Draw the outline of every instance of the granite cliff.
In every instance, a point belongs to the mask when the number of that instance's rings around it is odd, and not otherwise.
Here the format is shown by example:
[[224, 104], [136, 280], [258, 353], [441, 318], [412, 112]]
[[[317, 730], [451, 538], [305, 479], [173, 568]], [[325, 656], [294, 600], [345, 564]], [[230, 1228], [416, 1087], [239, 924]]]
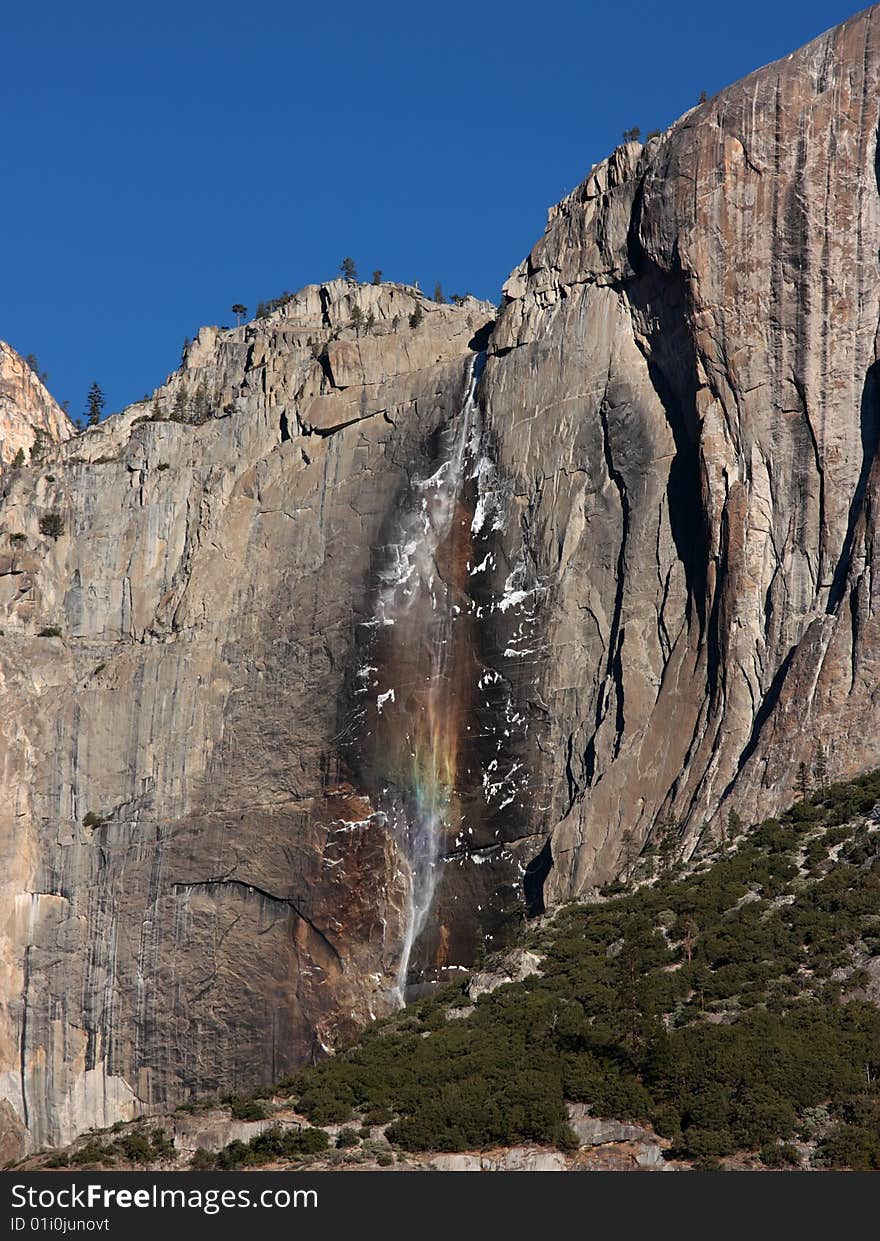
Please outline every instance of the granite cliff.
[[0, 341], [0, 465], [12, 465], [20, 452], [27, 459], [38, 437], [43, 443], [64, 441], [74, 433], [74, 428], [67, 415], [50, 394], [43, 380], [26, 361], [4, 342]]
[[880, 412], [877, 382], [880, 226], [877, 157], [880, 15], [876, 6], [691, 111], [659, 138], [622, 147], [552, 212], [546, 235], [508, 282], [486, 374], [486, 403], [501, 473], [512, 480], [521, 518], [504, 532], [506, 559], [523, 564], [541, 599], [545, 649], [532, 713], [544, 723], [552, 862], [546, 890], [552, 900], [572, 896], [619, 866], [625, 836], [638, 848], [664, 819], [682, 823], [684, 847], [733, 808], [748, 822], [779, 808], [792, 793], [800, 761], [810, 766], [821, 745], [831, 772], [844, 777], [877, 764], [877, 587], [873, 575]]
[[[0, 780], [0, 1095], [6, 1149], [65, 1141], [81, 1130], [173, 1104], [190, 1094], [252, 1087], [314, 1057], [412, 988], [468, 963], [510, 916], [588, 892], [672, 821], [684, 854], [735, 811], [750, 822], [790, 802], [797, 770], [822, 748], [833, 776], [878, 766], [876, 530], [880, 209], [877, 162], [880, 15], [875, 7], [690, 111], [661, 136], [621, 147], [550, 213], [546, 234], [505, 285], [502, 305], [434, 305], [408, 286], [312, 285], [261, 319], [234, 329], [204, 328], [154, 397], [71, 439], [63, 424], [42, 460], [3, 474], [0, 513]], [[15, 429], [33, 420], [15, 394], [3, 418]], [[414, 921], [413, 892], [423, 875], [430, 916]], [[427, 641], [411, 618], [436, 614]], [[406, 818], [420, 815], [432, 831], [408, 832]]]

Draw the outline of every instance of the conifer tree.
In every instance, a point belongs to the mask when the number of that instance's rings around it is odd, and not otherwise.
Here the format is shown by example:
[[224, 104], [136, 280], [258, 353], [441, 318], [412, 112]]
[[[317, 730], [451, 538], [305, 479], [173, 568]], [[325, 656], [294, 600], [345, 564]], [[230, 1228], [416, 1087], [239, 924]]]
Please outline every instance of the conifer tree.
[[680, 824], [670, 816], [656, 827], [655, 831], [657, 840], [657, 848], [661, 870], [665, 871], [672, 865], [680, 843]]
[[639, 845], [635, 832], [631, 829], [627, 829], [622, 835], [622, 844], [621, 859], [623, 863], [623, 878], [627, 883], [632, 880], [636, 861], [639, 856]]
[[196, 391], [193, 404], [193, 418], [196, 423], [200, 424], [206, 421], [210, 415], [210, 406], [205, 382], [201, 382]]
[[87, 397], [87, 406], [86, 413], [88, 425], [91, 427], [95, 426], [99, 423], [106, 401], [103, 391], [96, 381], [93, 381], [89, 389]]
[[188, 418], [189, 401], [186, 386], [182, 383], [175, 397], [172, 413], [172, 420], [179, 422], [186, 422]]
[[818, 789], [823, 795], [826, 792], [828, 776], [827, 759], [824, 747], [820, 743], [816, 749], [813, 771]]
[[798, 773], [795, 788], [802, 801], [806, 801], [810, 793], [810, 776], [809, 769], [805, 761], [801, 761], [798, 768]]
[[35, 437], [30, 450], [30, 454], [31, 460], [36, 461], [40, 460], [45, 449], [45, 433], [40, 429], [35, 427]]
[[40, 369], [38, 358], [35, 354], [30, 353], [23, 359], [34, 374], [43, 384], [47, 383], [49, 377], [47, 372]]

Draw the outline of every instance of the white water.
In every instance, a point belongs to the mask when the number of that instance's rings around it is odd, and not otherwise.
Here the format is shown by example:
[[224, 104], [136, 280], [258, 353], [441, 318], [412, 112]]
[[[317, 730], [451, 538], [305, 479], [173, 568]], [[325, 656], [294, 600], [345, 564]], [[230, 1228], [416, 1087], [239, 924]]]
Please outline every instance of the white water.
[[395, 808], [409, 888], [407, 920], [394, 993], [402, 1006], [413, 949], [429, 917], [439, 877], [441, 842], [454, 790], [457, 739], [455, 735], [454, 624], [461, 609], [438, 569], [437, 552], [451, 534], [459, 500], [479, 436], [475, 395], [483, 358], [472, 359], [462, 409], [440, 437], [440, 462], [429, 476], [414, 482], [411, 505], [402, 517], [399, 540], [389, 550], [388, 564], [383, 572], [375, 620], [377, 627], [394, 625], [394, 650], [405, 653], [401, 664], [416, 662], [415, 692], [420, 703], [415, 713], [405, 711], [406, 693], [398, 686], [383, 686], [376, 705], [387, 715], [400, 710], [401, 743], [409, 748], [410, 762], [401, 804]]
[[432, 610], [442, 607], [443, 584], [438, 577], [435, 556], [438, 547], [448, 535], [465, 475], [465, 464], [471, 451], [476, 407], [475, 396], [483, 355], [471, 359], [464, 403], [458, 417], [443, 433], [440, 447], [441, 463], [428, 478], [415, 480], [413, 487], [413, 505], [401, 518], [400, 538], [388, 549], [390, 562], [379, 574], [382, 587], [379, 596], [375, 623], [382, 625], [394, 624], [411, 612], [417, 599], [430, 598]]

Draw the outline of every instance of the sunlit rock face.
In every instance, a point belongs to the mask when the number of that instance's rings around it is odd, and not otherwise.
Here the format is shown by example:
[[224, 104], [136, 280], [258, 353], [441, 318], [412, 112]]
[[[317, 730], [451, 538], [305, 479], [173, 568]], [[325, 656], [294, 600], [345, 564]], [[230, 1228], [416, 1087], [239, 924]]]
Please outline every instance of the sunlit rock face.
[[[478, 336], [492, 309], [470, 299], [461, 307], [435, 306], [400, 286], [359, 287], [339, 281], [305, 290], [269, 318], [229, 331], [205, 328], [189, 349], [183, 366], [149, 399], [5, 477], [0, 527], [12, 568], [0, 581], [0, 772], [0, 884], [0, 1066], [3, 1094], [37, 1146], [193, 1092], [237, 1089], [281, 1076], [397, 1004], [397, 980], [410, 911], [407, 862], [370, 785], [355, 782], [345, 746], [363, 706], [350, 691], [363, 624], [372, 618], [375, 578], [370, 554], [409, 484], [409, 469], [462, 407]], [[62, 517], [61, 532], [44, 533], [48, 513]], [[408, 321], [418, 305], [424, 318], [416, 329]]]
[[685, 851], [732, 810], [759, 819], [791, 800], [796, 770], [823, 744], [831, 776], [879, 764], [874, 553], [877, 494], [880, 205], [876, 175], [880, 17], [875, 8], [691, 111], [658, 139], [622, 146], [552, 212], [545, 235], [506, 284], [503, 305], [435, 305], [404, 285], [316, 284], [250, 325], [202, 329], [179, 369], [146, 401], [2, 475], [0, 625], [0, 1146], [41, 1145], [199, 1093], [252, 1088], [326, 1052], [368, 1020], [458, 970], [526, 913], [591, 889], [672, 817]]
[[46, 443], [60, 442], [69, 438], [75, 432], [71, 421], [48, 391], [43, 380], [26, 361], [4, 342], [0, 340], [0, 466], [10, 466], [21, 452], [23, 459], [29, 459], [35, 443], [40, 440]]
[[548, 654], [526, 717], [548, 725], [540, 750], [552, 865], [543, 892], [550, 901], [576, 895], [619, 869], [624, 838], [641, 847], [664, 818], [682, 823], [685, 849], [734, 808], [748, 823], [791, 801], [798, 766], [824, 745], [831, 773], [844, 776], [879, 763], [877, 576], [874, 572], [878, 433], [877, 338], [880, 315], [880, 200], [877, 179], [880, 13], [875, 7], [690, 111], [658, 139], [622, 146], [552, 212], [544, 237], [509, 279], [485, 374], [488, 427], [497, 444], [499, 470], [510, 480], [519, 517], [504, 533], [508, 561], [521, 556], [543, 593], [542, 630]]

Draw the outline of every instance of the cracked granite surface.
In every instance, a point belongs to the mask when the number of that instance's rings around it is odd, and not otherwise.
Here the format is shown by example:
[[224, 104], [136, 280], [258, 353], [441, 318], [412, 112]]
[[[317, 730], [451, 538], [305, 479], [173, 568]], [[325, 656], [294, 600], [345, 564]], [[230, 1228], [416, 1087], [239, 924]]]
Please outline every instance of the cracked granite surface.
[[[388, 1006], [405, 922], [406, 882], [397, 846], [356, 758], [365, 714], [355, 691], [376, 591], [377, 557], [400, 499], [427, 470], [438, 433], [460, 410], [474, 351], [488, 349], [478, 392], [484, 457], [467, 501], [486, 529], [478, 565], [467, 564], [479, 677], [471, 722], [478, 737], [505, 735], [505, 752], [493, 760], [474, 742], [473, 838], [445, 842], [434, 951], [463, 953], [524, 883], [532, 907], [577, 896], [619, 871], [626, 840], [644, 843], [662, 820], [676, 818], [688, 849], [733, 809], [748, 822], [790, 802], [798, 766], [824, 745], [831, 776], [880, 765], [878, 581], [873, 572], [878, 508], [880, 205], [876, 178], [880, 20], [876, 7], [692, 110], [657, 139], [621, 147], [552, 211], [544, 236], [506, 284], [503, 306], [436, 306], [404, 286], [311, 285], [265, 320], [228, 330], [204, 328], [156, 396], [51, 449], [42, 465], [3, 473], [0, 527], [0, 1134], [4, 1150], [67, 1141], [76, 1131], [172, 1105], [189, 1094], [250, 1088], [283, 1075]], [[59, 537], [41, 533], [40, 517], [63, 515]]]

